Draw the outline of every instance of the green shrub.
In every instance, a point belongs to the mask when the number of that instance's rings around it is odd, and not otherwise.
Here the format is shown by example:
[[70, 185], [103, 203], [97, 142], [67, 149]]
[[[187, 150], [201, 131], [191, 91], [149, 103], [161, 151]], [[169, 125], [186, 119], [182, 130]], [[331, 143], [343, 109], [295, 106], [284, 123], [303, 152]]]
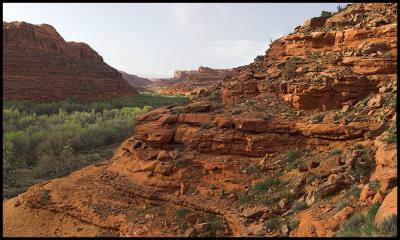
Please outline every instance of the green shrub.
[[179, 218], [183, 218], [190, 213], [190, 210], [186, 208], [180, 208], [175, 211], [175, 215]]
[[353, 214], [345, 224], [343, 224], [342, 229], [336, 233], [335, 237], [395, 237], [397, 234], [397, 216], [393, 215], [389, 217], [379, 226], [375, 225], [374, 218], [379, 207], [379, 204], [373, 204], [369, 209], [367, 214], [357, 213]]
[[306, 164], [302, 161], [301, 156], [301, 151], [297, 150], [287, 150], [283, 158], [283, 162], [285, 165], [285, 169], [287, 170], [291, 170], [299, 167], [300, 166]]
[[216, 236], [217, 231], [223, 229], [223, 220], [221, 217], [214, 214], [208, 214], [205, 219], [205, 223], [209, 223], [210, 225], [209, 231], [208, 229], [206, 236], [212, 236], [212, 237]]
[[356, 198], [358, 198], [361, 192], [361, 189], [357, 186], [359, 185], [355, 184], [353, 185], [346, 191], [345, 196], [348, 197], [352, 196]]
[[376, 180], [372, 181], [369, 183], [369, 187], [375, 191], [378, 191], [380, 187], [380, 182], [377, 178]]
[[308, 204], [307, 206], [306, 202], [302, 201], [298, 201], [294, 203], [292, 207], [293, 211], [299, 211], [304, 210], [308, 208]]
[[265, 121], [269, 121], [272, 117], [270, 114], [266, 113], [263, 114], [263, 118]]
[[397, 215], [394, 214], [386, 218], [383, 222], [379, 227], [379, 231], [383, 237], [396, 237], [397, 235]]
[[350, 200], [348, 199], [345, 199], [341, 200], [337, 203], [336, 208], [338, 210], [340, 210], [344, 208], [350, 204]]
[[298, 61], [299, 63], [299, 58], [293, 57], [291, 57], [291, 58], [287, 60], [284, 67], [282, 71], [282, 79], [285, 80], [289, 80], [295, 77], [296, 75], [296, 70]]
[[330, 153], [331, 156], [338, 155], [340, 155], [342, 152], [342, 150], [337, 149], [333, 149]]
[[301, 222], [297, 219], [293, 219], [289, 221], [288, 224], [288, 228], [291, 230], [295, 229], [299, 224]]
[[351, 173], [355, 178], [358, 182], [362, 176], [368, 176], [375, 163], [371, 157], [370, 158], [371, 150], [372, 149], [366, 148], [362, 147], [357, 149], [361, 152], [361, 156], [355, 162], [351, 171]]
[[257, 192], [264, 192], [268, 190], [270, 188], [275, 188], [284, 185], [284, 182], [278, 178], [270, 177], [266, 177], [262, 182], [258, 183], [254, 186], [254, 190]]
[[328, 11], [322, 11], [320, 15], [322, 17], [328, 17], [332, 16], [332, 13]]
[[267, 220], [265, 224], [264, 223], [264, 227], [268, 230], [278, 230], [280, 227], [280, 218], [278, 217], [274, 217], [272, 218]]
[[242, 195], [240, 196], [239, 197], [239, 203], [242, 204], [247, 204], [253, 201], [254, 200], [254, 196], [250, 195]]
[[259, 55], [253, 60], [256, 61], [263, 61], [264, 59], [264, 55]]
[[324, 115], [320, 113], [321, 114], [316, 114], [312, 116], [311, 117], [310, 119], [313, 124], [322, 122], [324, 118]]
[[50, 199], [49, 192], [50, 194], [50, 190], [44, 189], [42, 189], [40, 193], [40, 204], [43, 205], [47, 203]]
[[380, 205], [380, 203], [375, 203], [368, 209], [367, 216], [368, 218], [372, 219], [374, 218], [376, 214], [379, 209]]
[[385, 141], [387, 144], [392, 144], [397, 143], [397, 134], [391, 133], [389, 133], [386, 138]]
[[233, 109], [232, 114], [235, 115], [242, 113], [240, 112], [242, 111], [238, 108], [234, 108], [236, 109]]

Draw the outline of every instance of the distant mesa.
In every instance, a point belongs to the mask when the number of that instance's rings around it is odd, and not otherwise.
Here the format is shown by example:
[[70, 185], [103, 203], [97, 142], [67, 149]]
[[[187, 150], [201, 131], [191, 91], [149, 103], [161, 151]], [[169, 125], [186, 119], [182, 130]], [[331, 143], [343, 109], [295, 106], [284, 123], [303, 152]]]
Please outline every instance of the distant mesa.
[[74, 42], [66, 42], [53, 26], [46, 24], [36, 25], [24, 22], [3, 22], [3, 100], [11, 100], [48, 101], [61, 100], [73, 97], [82, 101], [110, 99], [117, 96], [132, 96], [137, 94], [137, 90], [122, 78], [122, 74], [104, 62], [102, 57], [86, 43]]
[[213, 69], [208, 67], [200, 66], [197, 70], [183, 71], [179, 70], [175, 71], [174, 76], [175, 80], [188, 80], [214, 82], [222, 80], [223, 78], [227, 76], [231, 76], [233, 74], [232, 69]]

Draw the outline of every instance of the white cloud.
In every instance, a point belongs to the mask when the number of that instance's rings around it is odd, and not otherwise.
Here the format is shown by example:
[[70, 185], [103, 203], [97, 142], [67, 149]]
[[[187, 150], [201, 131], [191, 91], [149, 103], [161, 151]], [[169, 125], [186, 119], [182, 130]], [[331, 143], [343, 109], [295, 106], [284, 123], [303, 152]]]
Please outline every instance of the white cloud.
[[216, 41], [209, 43], [206, 47], [205, 55], [219, 57], [226, 57], [242, 59], [252, 59], [258, 55], [263, 54], [268, 47], [268, 43], [264, 41], [263, 42], [259, 42], [247, 40], [234, 40], [232, 41]]

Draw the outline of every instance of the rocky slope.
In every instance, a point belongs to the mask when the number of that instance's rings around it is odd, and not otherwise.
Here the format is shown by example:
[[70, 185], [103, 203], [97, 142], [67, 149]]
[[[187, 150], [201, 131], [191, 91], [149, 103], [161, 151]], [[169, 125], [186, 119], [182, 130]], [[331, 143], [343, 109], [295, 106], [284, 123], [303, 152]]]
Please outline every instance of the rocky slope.
[[130, 85], [136, 89], [141, 88], [143, 88], [151, 84], [152, 82], [152, 81], [146, 78], [144, 78], [131, 74], [129, 74], [123, 71], [118, 71], [122, 74], [122, 78], [127, 81]]
[[[112, 159], [87, 167], [68, 176], [36, 185], [17, 197], [3, 202], [4, 235], [71, 236], [102, 236], [106, 235], [123, 236], [333, 236], [339, 232], [348, 218], [357, 213], [365, 213], [375, 203], [381, 204], [373, 220], [379, 225], [397, 211], [397, 144], [396, 140], [397, 56], [397, 4], [362, 4], [356, 3], [328, 18], [313, 18], [290, 34], [273, 42], [262, 60], [234, 69], [232, 75], [193, 96], [192, 102], [184, 106], [172, 106], [154, 110], [139, 117], [132, 137], [123, 142]], [[25, 222], [13, 221], [21, 216], [25, 217]], [[59, 219], [65, 217], [64, 223], [52, 218]]]
[[129, 96], [137, 94], [137, 91], [130, 86], [127, 82], [123, 80], [120, 73], [105, 63], [100, 55], [85, 43], [67, 42], [62, 38], [55, 28], [47, 24], [35, 25], [24, 22], [3, 22], [3, 100], [19, 100], [48, 101], [61, 100], [72, 97], [82, 100], [108, 99], [117, 96]]

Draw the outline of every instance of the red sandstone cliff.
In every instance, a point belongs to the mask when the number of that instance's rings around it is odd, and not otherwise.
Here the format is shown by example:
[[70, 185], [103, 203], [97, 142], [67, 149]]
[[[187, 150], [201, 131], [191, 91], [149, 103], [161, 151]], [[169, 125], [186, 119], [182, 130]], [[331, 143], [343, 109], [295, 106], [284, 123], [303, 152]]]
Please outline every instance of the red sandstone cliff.
[[24, 22], [3, 22], [3, 100], [21, 100], [44, 101], [62, 100], [71, 97], [75, 97], [80, 100], [100, 100], [109, 99], [116, 96], [131, 96], [137, 94], [137, 91], [130, 86], [127, 82], [123, 80], [120, 73], [105, 63], [100, 55], [85, 43], [67, 42], [62, 38], [55, 28], [47, 24], [35, 25]]

